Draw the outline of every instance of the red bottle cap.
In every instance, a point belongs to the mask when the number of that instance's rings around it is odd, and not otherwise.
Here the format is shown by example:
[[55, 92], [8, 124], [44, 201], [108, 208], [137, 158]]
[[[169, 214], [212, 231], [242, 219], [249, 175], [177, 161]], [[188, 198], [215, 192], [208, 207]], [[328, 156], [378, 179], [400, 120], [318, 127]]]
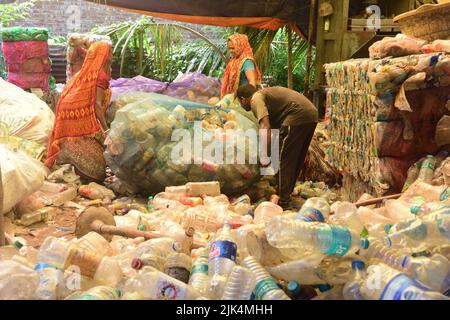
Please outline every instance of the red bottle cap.
[[138, 258], [134, 258], [132, 261], [131, 266], [133, 269], [138, 270], [142, 269], [143, 265], [143, 264], [142, 260]]

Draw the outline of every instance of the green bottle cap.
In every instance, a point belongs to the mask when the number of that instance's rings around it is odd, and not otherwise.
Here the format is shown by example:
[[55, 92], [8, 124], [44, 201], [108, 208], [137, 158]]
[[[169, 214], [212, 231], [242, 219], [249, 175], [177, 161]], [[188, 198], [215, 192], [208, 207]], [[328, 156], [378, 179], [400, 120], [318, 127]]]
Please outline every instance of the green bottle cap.
[[23, 245], [21, 242], [17, 241], [14, 242], [14, 247], [18, 249], [20, 249], [24, 246]]

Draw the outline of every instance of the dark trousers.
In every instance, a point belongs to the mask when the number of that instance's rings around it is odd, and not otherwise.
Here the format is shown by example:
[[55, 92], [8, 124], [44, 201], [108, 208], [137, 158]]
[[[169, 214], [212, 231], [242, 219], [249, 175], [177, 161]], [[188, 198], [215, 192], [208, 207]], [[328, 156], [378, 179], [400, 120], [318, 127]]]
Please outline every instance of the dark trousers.
[[280, 206], [285, 206], [289, 205], [291, 199], [291, 195], [295, 186], [297, 179], [304, 167], [305, 159], [317, 125], [317, 123], [313, 123], [296, 126], [283, 126], [280, 130], [280, 166], [277, 176], [279, 196], [280, 196]]

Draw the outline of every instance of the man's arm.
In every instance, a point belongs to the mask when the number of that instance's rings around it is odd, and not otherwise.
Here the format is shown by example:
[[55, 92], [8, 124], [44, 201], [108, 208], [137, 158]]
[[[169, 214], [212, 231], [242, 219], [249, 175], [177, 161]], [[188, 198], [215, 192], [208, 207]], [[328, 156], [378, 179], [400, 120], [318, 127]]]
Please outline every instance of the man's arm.
[[271, 154], [271, 127], [269, 119], [269, 116], [264, 116], [260, 121], [260, 129], [263, 130], [267, 130], [267, 144], [266, 146], [267, 150], [267, 154], [270, 158]]

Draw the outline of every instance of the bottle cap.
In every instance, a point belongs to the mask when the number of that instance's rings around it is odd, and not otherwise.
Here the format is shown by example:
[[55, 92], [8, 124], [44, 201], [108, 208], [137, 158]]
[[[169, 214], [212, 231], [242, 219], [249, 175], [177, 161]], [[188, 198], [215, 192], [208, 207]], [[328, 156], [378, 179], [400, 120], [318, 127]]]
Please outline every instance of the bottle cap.
[[143, 263], [141, 259], [137, 258], [136, 258], [132, 260], [131, 266], [133, 269], [138, 270], [142, 269], [143, 265]]
[[352, 263], [352, 269], [355, 270], [361, 270], [365, 269], [365, 263], [363, 261], [359, 260], [353, 260]]
[[421, 211], [421, 207], [419, 206], [414, 206], [410, 208], [410, 212], [415, 215], [416, 215]]
[[386, 224], [384, 228], [385, 233], [388, 234], [389, 234], [389, 232], [393, 225], [391, 224]]
[[115, 288], [114, 290], [116, 294], [119, 298], [122, 296], [122, 293], [120, 289], [119, 288]]
[[331, 285], [327, 284], [322, 284], [317, 287], [319, 287], [319, 291], [323, 293], [324, 292], [329, 291], [332, 287]]
[[362, 238], [361, 240], [360, 247], [363, 249], [367, 249], [369, 247], [370, 243], [368, 239], [366, 238]]
[[14, 247], [18, 249], [20, 249], [24, 246], [23, 245], [20, 241], [15, 241], [14, 243]]
[[301, 286], [298, 282], [294, 281], [289, 281], [287, 286], [288, 290], [291, 294], [296, 295], [300, 293], [301, 287]]

